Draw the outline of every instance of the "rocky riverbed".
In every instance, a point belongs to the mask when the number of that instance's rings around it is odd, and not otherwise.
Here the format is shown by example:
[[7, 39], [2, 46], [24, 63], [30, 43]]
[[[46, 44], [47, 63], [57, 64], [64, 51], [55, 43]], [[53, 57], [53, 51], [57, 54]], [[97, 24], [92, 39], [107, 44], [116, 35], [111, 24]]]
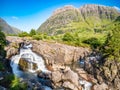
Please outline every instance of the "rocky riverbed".
[[[62, 90], [60, 89], [67, 90], [120, 90], [120, 67], [119, 69], [120, 63], [116, 63], [115, 61], [108, 61], [107, 59], [105, 63], [101, 63], [102, 60], [101, 55], [100, 55], [96, 53], [91, 53], [94, 51], [92, 51], [88, 48], [78, 47], [70, 46], [54, 42], [48, 42], [32, 40], [29, 40], [32, 45], [33, 45], [32, 50], [34, 52], [41, 56], [45, 62], [45, 65], [48, 70], [52, 72], [50, 73], [46, 73], [38, 72], [38, 77], [44, 79], [44, 81], [43, 82], [39, 82], [35, 81], [34, 85], [30, 88], [37, 87], [35, 88], [42, 87], [43, 89], [43, 85], [40, 83], [44, 83], [44, 85], [49, 87], [55, 90]], [[6, 48], [7, 54], [7, 58], [11, 59], [11, 56], [18, 54], [19, 48], [21, 42], [28, 43], [24, 38], [14, 37], [7, 37], [8, 42], [9, 40], [9, 44]], [[29, 80], [26, 80], [30, 83], [33, 83]], [[74, 65], [73, 66], [73, 63], [78, 63]], [[83, 63], [83, 68], [82, 66]]]

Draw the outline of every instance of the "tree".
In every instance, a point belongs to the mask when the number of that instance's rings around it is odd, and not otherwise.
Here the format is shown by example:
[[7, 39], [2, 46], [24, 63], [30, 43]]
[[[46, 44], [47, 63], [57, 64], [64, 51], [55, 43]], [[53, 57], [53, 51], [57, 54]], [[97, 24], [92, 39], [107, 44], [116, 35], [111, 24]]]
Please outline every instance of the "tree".
[[120, 62], [120, 25], [118, 25], [120, 24], [116, 25], [112, 31], [108, 34], [106, 41], [104, 45], [103, 50], [104, 55], [108, 57], [113, 60], [114, 59], [115, 60], [119, 60]]
[[36, 31], [33, 29], [31, 29], [30, 34], [30, 36], [36, 35]]
[[[4, 58], [6, 54], [4, 48], [4, 47], [6, 44], [6, 37], [4, 33], [0, 30], [0, 56], [2, 56]], [[0, 59], [1, 59], [1, 58], [0, 57]]]

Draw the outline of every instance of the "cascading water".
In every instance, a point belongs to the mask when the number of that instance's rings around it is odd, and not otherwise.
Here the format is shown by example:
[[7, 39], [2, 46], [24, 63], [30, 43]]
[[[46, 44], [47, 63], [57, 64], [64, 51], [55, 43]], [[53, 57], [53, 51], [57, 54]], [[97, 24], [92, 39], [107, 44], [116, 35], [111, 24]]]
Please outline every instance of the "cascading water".
[[[24, 61], [25, 59], [28, 63], [28, 71], [33, 73], [40, 70], [40, 71], [45, 72], [51, 72], [47, 70], [45, 66], [44, 61], [42, 58], [42, 57], [39, 56], [35, 53], [31, 51], [33, 50], [29, 49], [32, 47], [32, 44], [29, 45], [23, 47], [25, 48], [21, 48], [19, 54], [14, 56], [12, 56], [10, 65], [11, 65], [13, 73], [17, 76], [20, 77], [20, 75], [24, 72], [20, 70], [19, 69], [19, 64], [20, 58], [24, 58]], [[33, 64], [36, 64], [37, 68], [34, 70], [33, 68]]]
[[[12, 70], [15, 76], [16, 75], [18, 77], [30, 80], [31, 79], [32, 80], [33, 79], [37, 81], [39, 81], [39, 79], [36, 75], [35, 73], [38, 71], [42, 71], [44, 73], [52, 73], [50, 71], [46, 69], [44, 62], [44, 61], [40, 55], [39, 57], [36, 53], [32, 52], [31, 48], [32, 46], [32, 44], [28, 44], [30, 45], [25, 45], [21, 47], [23, 48], [20, 48], [19, 53], [18, 55], [12, 56], [10, 65], [12, 68]], [[27, 67], [29, 72], [25, 72], [19, 69], [19, 64], [22, 57], [22, 60], [25, 60], [28, 64], [27, 65], [29, 66]], [[52, 90], [50, 87], [43, 85], [44, 89], [47, 90]], [[33, 68], [35, 64], [36, 68]]]
[[93, 84], [85, 80], [80, 80], [79, 82], [82, 86], [83, 84], [82, 90], [91, 90], [92, 85]]

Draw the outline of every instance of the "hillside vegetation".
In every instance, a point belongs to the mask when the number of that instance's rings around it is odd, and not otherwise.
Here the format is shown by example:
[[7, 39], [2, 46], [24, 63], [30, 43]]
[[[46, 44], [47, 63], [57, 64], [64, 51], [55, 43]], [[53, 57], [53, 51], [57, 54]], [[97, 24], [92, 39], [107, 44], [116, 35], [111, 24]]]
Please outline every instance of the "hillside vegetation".
[[18, 36], [27, 36], [32, 37], [32, 39], [48, 41], [53, 41], [66, 44], [75, 46], [90, 47], [94, 49], [95, 48], [101, 47], [105, 42], [108, 35], [115, 27], [118, 27], [115, 24], [119, 22], [119, 18], [120, 12], [115, 9], [116, 8], [99, 5], [89, 4], [90, 5], [85, 5], [79, 8], [76, 8], [72, 6], [66, 6], [62, 8], [55, 10], [50, 18], [49, 18], [39, 27], [37, 31], [33, 30], [32, 29], [30, 33], [24, 32], [23, 32]]

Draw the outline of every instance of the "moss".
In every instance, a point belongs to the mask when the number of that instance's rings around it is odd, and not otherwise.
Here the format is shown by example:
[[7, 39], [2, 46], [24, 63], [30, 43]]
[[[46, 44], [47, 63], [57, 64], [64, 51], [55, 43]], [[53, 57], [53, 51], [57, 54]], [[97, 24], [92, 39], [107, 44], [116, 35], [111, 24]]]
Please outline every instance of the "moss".
[[22, 58], [21, 58], [19, 62], [19, 68], [24, 71], [26, 71], [28, 68], [28, 62]]
[[[21, 58], [19, 62], [19, 68], [24, 71], [28, 71], [29, 69], [29, 67], [31, 63], [26, 60], [22, 58]], [[38, 68], [36, 63], [32, 63], [32, 70], [36, 70]]]

